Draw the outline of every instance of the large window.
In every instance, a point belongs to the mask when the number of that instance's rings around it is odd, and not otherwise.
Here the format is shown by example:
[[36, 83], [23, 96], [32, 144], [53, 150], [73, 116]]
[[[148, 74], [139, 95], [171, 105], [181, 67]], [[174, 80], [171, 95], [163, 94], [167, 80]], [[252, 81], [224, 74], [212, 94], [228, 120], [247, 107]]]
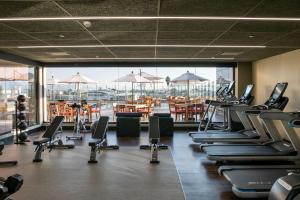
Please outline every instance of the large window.
[[[87, 121], [94, 121], [100, 114], [110, 116], [110, 121], [115, 121], [115, 112], [140, 112], [144, 114], [142, 120], [147, 121], [149, 115], [155, 112], [171, 112], [175, 120], [179, 122], [190, 121], [198, 121], [200, 114], [196, 107], [195, 114], [189, 114], [186, 105], [191, 104], [195, 105], [199, 103], [203, 103], [204, 99], [214, 99], [217, 88], [223, 84], [233, 80], [233, 68], [201, 67], [142, 67], [138, 68], [134, 67], [130, 68], [126, 67], [100, 67], [88, 68], [45, 68], [46, 74], [45, 84], [46, 88], [45, 93], [47, 97], [47, 111], [46, 118], [48, 122], [56, 115], [66, 115], [66, 122], [72, 122], [77, 111], [71, 108], [72, 103], [81, 102], [84, 106], [80, 113], [82, 118]], [[173, 104], [178, 107], [173, 109]]]
[[26, 66], [19, 64], [4, 61], [0, 61], [0, 123], [0, 134], [6, 132], [11, 131], [13, 124], [13, 119], [15, 108], [15, 102], [18, 95], [22, 94], [26, 96], [27, 106], [26, 116], [27, 122], [30, 126], [35, 125], [37, 121], [36, 116], [36, 107], [35, 80], [35, 67]]

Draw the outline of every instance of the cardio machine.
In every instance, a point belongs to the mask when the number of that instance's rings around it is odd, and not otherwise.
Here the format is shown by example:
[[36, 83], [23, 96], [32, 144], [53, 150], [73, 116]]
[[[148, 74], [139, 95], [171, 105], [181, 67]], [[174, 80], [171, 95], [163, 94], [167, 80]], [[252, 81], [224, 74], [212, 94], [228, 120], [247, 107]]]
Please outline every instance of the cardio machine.
[[[275, 86], [269, 98], [263, 105], [255, 106], [251, 106], [243, 104], [228, 104], [224, 106], [228, 105], [230, 114], [236, 114], [244, 125], [245, 129], [240, 131], [234, 132], [230, 131], [216, 132], [217, 131], [195, 133], [190, 134], [194, 142], [199, 143], [212, 143], [216, 142], [229, 143], [260, 143], [270, 141], [271, 139], [266, 132], [259, 119], [257, 118], [260, 113], [263, 112], [275, 110], [283, 110], [288, 103], [288, 99], [285, 97], [279, 97], [277, 93], [280, 89], [282, 87], [281, 93], [283, 94], [288, 84], [277, 83]], [[249, 91], [247, 87], [244, 91]], [[275, 99], [279, 99], [274, 103]]]
[[[297, 153], [297, 144], [298, 140], [296, 134], [289, 130], [288, 136], [291, 142], [283, 140], [283, 139], [276, 127], [273, 120], [274, 120], [269, 113], [275, 112], [274, 110], [270, 111], [266, 110], [259, 115], [259, 116], [272, 140], [268, 142], [260, 144], [214, 144], [205, 146], [202, 148], [207, 154], [207, 158], [211, 160], [223, 162], [224, 161], [254, 161], [271, 160], [276, 161], [281, 160], [293, 160], [298, 158]], [[275, 105], [282, 101], [287, 102], [287, 98], [282, 96], [287, 87], [287, 83], [278, 83], [276, 86], [272, 95], [268, 101], [273, 103], [269, 103], [268, 109]], [[261, 109], [265, 109], [268, 107], [264, 105], [263, 104], [262, 108], [258, 107], [256, 111], [249, 111], [252, 112], [261, 112]], [[284, 118], [277, 119], [282, 121], [283, 125], [286, 123]]]
[[[233, 92], [235, 81], [231, 81], [228, 85], [225, 85], [219, 88], [216, 93], [217, 99], [218, 100], [207, 100], [206, 99], [205, 104], [207, 104], [207, 107], [201, 120], [198, 127], [198, 131], [205, 130], [203, 131], [212, 130], [216, 130], [214, 129], [220, 130], [231, 129], [230, 124], [230, 120], [228, 117], [227, 109], [223, 109], [224, 113], [224, 115], [223, 122], [213, 122], [212, 119], [216, 112], [216, 108], [220, 105], [220, 103], [235, 99]], [[212, 107], [213, 109], [210, 116], [209, 117], [209, 112]]]
[[[287, 175], [290, 173], [300, 173], [300, 164], [294, 164], [292, 165], [233, 165], [221, 166], [219, 169], [219, 174], [224, 176], [228, 181], [232, 183], [232, 190], [236, 196], [246, 198], [263, 198], [268, 197], [270, 191], [275, 181], [279, 178]], [[276, 120], [280, 119], [286, 121], [284, 122], [287, 133], [295, 133], [294, 128], [300, 128], [300, 113], [284, 113], [276, 112], [274, 113], [268, 113], [268, 118]], [[271, 193], [270, 196], [274, 197], [274, 196], [274, 190], [272, 195]], [[295, 161], [299, 161], [298, 157]], [[275, 194], [278, 194], [278, 190], [276, 193]], [[299, 145], [299, 141], [297, 144]]]

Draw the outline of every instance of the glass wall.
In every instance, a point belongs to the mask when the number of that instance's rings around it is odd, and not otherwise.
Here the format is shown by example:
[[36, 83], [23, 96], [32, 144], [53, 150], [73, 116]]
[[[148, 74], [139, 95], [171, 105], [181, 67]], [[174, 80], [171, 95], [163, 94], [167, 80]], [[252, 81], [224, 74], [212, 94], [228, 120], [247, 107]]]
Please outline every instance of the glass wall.
[[[223, 84], [227, 83], [233, 79], [233, 68], [201, 67], [142, 67], [138, 68], [120, 67], [109, 67], [85, 68], [45, 68], [46, 75], [45, 86], [45, 93], [47, 97], [47, 121], [49, 121], [56, 115], [66, 115], [66, 122], [72, 122], [77, 111], [72, 108], [71, 104], [80, 102], [84, 104], [81, 114], [82, 119], [90, 122], [95, 120], [100, 114], [110, 116], [110, 121], [115, 121], [115, 112], [141, 112], [143, 116], [142, 120], [147, 121], [149, 115], [155, 112], [170, 112], [176, 121], [180, 122], [185, 121], [198, 121], [201, 113], [195, 108], [195, 113], [188, 115], [189, 108], [185, 106], [200, 104], [206, 99], [214, 99], [217, 88]], [[173, 108], [173, 104], [180, 107]]]
[[15, 110], [15, 102], [18, 95], [22, 94], [26, 96], [27, 108], [26, 116], [27, 122], [30, 126], [35, 125], [37, 121], [36, 114], [36, 106], [35, 71], [35, 67], [29, 66], [25, 66], [21, 64], [13, 63], [4, 61], [0, 61], [0, 134], [7, 132], [12, 130], [13, 122], [13, 117]]

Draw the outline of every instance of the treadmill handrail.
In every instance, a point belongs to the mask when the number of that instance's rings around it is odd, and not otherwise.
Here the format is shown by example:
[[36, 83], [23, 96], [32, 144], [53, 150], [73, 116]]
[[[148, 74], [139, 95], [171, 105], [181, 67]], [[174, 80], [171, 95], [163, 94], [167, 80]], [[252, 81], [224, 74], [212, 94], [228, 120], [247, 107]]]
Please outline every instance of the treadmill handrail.
[[262, 119], [273, 120], [290, 121], [294, 119], [295, 117], [295, 113], [291, 112], [285, 112], [279, 111], [281, 112], [263, 112], [258, 116]]

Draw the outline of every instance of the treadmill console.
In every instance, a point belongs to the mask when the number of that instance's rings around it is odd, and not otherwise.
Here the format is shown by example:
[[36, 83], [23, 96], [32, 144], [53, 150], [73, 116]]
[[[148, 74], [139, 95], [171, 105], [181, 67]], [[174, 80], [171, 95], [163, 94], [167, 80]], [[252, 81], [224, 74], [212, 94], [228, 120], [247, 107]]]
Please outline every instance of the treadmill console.
[[270, 96], [268, 101], [272, 104], [273, 104], [280, 100], [282, 97], [288, 85], [288, 83], [286, 82], [282, 83], [277, 83], [271, 94], [271, 96]]
[[253, 98], [254, 98], [251, 94], [253, 90], [254, 86], [253, 84], [248, 84], [250, 85], [247, 85], [242, 96], [240, 97], [239, 101], [240, 103], [244, 103], [249, 104], [249, 102], [247, 102], [253, 100]]
[[231, 81], [228, 86], [225, 92], [225, 95], [229, 95], [232, 94], [233, 88], [234, 90], [235, 81]]

